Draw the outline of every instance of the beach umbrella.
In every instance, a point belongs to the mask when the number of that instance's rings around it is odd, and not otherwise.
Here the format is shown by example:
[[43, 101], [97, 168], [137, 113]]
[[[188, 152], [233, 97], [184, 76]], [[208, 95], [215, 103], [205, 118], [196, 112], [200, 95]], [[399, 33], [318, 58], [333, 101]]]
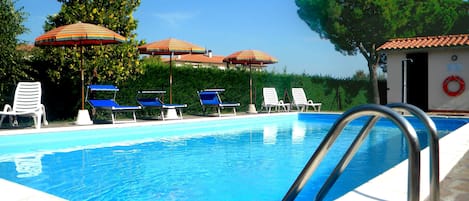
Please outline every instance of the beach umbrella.
[[185, 41], [173, 38], [170, 38], [162, 40], [146, 44], [138, 47], [138, 49], [141, 54], [160, 55], [170, 55], [170, 67], [169, 84], [169, 88], [170, 104], [172, 104], [172, 84], [173, 80], [172, 71], [172, 58], [174, 55], [193, 54], [205, 54], [205, 48], [201, 47]]
[[79, 22], [72, 24], [64, 25], [53, 29], [36, 38], [35, 41], [35, 46], [75, 46], [80, 47], [81, 55], [80, 72], [81, 70], [81, 110], [84, 110], [84, 76], [83, 59], [84, 61], [83, 52], [83, 47], [86, 46], [100, 45], [121, 43], [125, 41], [126, 38], [105, 27], [93, 24]]
[[227, 56], [223, 59], [223, 61], [231, 64], [241, 64], [245, 66], [249, 66], [250, 76], [249, 86], [250, 88], [250, 103], [248, 112], [251, 113], [257, 113], [255, 107], [253, 103], [252, 92], [252, 64], [257, 65], [261, 67], [263, 67], [267, 64], [271, 64], [276, 63], [279, 61], [277, 59], [264, 52], [257, 50], [241, 50]]

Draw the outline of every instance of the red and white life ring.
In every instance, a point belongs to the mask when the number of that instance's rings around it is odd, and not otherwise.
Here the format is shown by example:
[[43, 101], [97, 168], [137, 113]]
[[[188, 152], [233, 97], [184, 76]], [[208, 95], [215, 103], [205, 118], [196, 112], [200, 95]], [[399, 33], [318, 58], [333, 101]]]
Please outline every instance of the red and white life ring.
[[[453, 97], [458, 96], [463, 93], [463, 92], [465, 89], [465, 84], [464, 80], [460, 77], [456, 75], [451, 75], [446, 78], [443, 83], [443, 89], [446, 94]], [[458, 86], [457, 90], [450, 90], [448, 86], [451, 82], [455, 82], [459, 85]]]

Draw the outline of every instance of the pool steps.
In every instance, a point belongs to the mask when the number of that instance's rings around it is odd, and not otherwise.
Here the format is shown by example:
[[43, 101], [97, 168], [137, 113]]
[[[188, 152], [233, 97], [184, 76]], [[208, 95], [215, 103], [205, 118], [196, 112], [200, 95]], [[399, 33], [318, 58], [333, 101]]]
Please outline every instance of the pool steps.
[[413, 105], [401, 103], [393, 103], [386, 106], [371, 104], [358, 106], [347, 111], [336, 121], [326, 136], [312, 156], [283, 199], [285, 201], [293, 201], [302, 189], [329, 150], [330, 148], [346, 125], [353, 120], [363, 116], [371, 116], [334, 170], [321, 188], [316, 196], [316, 200], [322, 200], [346, 167], [376, 122], [382, 117], [386, 117], [393, 121], [398, 126], [405, 136], [408, 147], [408, 182], [407, 196], [407, 200], [412, 201], [417, 201], [420, 197], [420, 147], [416, 131], [408, 121], [399, 113], [395, 111], [408, 112], [412, 114], [425, 124], [428, 131], [428, 137], [430, 152], [430, 192], [429, 201], [435, 201], [439, 200], [439, 161], [438, 138], [435, 124], [423, 111]]

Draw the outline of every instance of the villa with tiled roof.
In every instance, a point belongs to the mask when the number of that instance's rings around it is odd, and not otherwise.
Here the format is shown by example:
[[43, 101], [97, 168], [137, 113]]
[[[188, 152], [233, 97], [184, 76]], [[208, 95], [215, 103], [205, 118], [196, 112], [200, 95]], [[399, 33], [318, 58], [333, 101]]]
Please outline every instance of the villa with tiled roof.
[[[226, 69], [227, 67], [226, 63], [224, 61], [223, 63], [224, 56], [217, 55], [213, 55], [211, 51], [209, 51], [205, 54], [192, 54], [178, 55], [173, 58], [174, 65], [177, 66], [182, 66], [187, 65], [192, 66], [196, 68], [211, 68]], [[162, 60], [169, 63], [169, 59], [164, 59]]]
[[392, 39], [387, 42], [378, 48], [378, 51], [383, 50], [395, 50], [414, 49], [435, 48], [452, 47], [450, 48], [469, 46], [469, 34], [461, 34], [459, 35], [435, 36], [422, 37], [410, 38], [402, 38]]
[[459, 34], [455, 35], [450, 35], [391, 39], [382, 45], [377, 50], [386, 56], [386, 60], [387, 80], [387, 103], [400, 102], [405, 102], [416, 106], [425, 111], [436, 112], [469, 112], [469, 92], [465, 86], [469, 79], [469, 34]]
[[[177, 55], [172, 58], [173, 65], [177, 67], [180, 66], [191, 66], [195, 68], [215, 68], [223, 70], [230, 68], [235, 69], [243, 68], [243, 66], [236, 64], [228, 64], [222, 60], [226, 57], [221, 55], [213, 55], [211, 49], [205, 54], [189, 54]], [[261, 66], [252, 64], [253, 70], [258, 71], [262, 69], [265, 65]], [[165, 62], [169, 62], [169, 58], [163, 58], [162, 61]]]

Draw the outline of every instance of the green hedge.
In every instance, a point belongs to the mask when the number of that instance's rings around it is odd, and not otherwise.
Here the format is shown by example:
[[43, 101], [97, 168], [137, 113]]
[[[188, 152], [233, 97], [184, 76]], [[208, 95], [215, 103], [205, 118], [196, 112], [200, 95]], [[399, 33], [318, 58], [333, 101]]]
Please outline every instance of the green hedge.
[[[257, 110], [259, 110], [263, 100], [262, 93], [262, 88], [267, 87], [275, 87], [280, 98], [286, 102], [292, 102], [291, 93], [291, 87], [303, 87], [308, 98], [316, 102], [322, 102], [322, 111], [343, 111], [357, 105], [372, 102], [372, 98], [368, 93], [369, 82], [366, 80], [338, 79], [327, 77], [289, 74], [280, 74], [269, 72], [252, 72], [253, 81], [253, 97]], [[188, 104], [188, 108], [184, 111], [191, 114], [201, 114], [201, 108], [196, 91], [208, 88], [222, 88], [226, 90], [222, 94], [223, 101], [231, 102], [234, 101], [241, 103], [240, 111], [246, 111], [249, 103], [249, 71], [232, 69], [223, 70], [208, 68], [176, 67], [173, 70], [173, 103], [183, 103]], [[167, 65], [150, 64], [146, 64], [146, 70], [145, 74], [135, 81], [128, 81], [119, 87], [121, 90], [118, 96], [118, 102], [128, 104], [136, 104], [135, 98], [137, 90], [146, 89], [159, 89], [169, 91], [169, 69]], [[165, 97], [165, 103], [169, 102], [168, 93]]]
[[[322, 102], [322, 111], [344, 111], [357, 105], [372, 102], [372, 98], [369, 93], [369, 82], [365, 80], [354, 79], [350, 78], [344, 79], [338, 79], [329, 77], [273, 73], [275, 72], [253, 72], [253, 98], [258, 112], [262, 103], [262, 87], [276, 87], [280, 99], [291, 103], [291, 87], [303, 87], [307, 97], [316, 102]], [[186, 103], [188, 107], [184, 113], [197, 115], [201, 113], [201, 108], [197, 94], [198, 90], [209, 88], [223, 88], [227, 91], [221, 94], [223, 101], [229, 102], [233, 101], [241, 103], [240, 112], [247, 111], [249, 102], [249, 71], [234, 69], [223, 70], [208, 68], [175, 67], [173, 71], [173, 103]], [[78, 111], [81, 106], [81, 91], [78, 80], [67, 79], [58, 83], [47, 79], [42, 79], [43, 87], [43, 102], [46, 107], [48, 119], [52, 121], [57, 120], [66, 120], [75, 119]], [[144, 65], [145, 72], [136, 80], [129, 79], [123, 83], [117, 84], [120, 90], [117, 95], [117, 102], [123, 105], [137, 105], [136, 98], [137, 91], [143, 89], [161, 89], [169, 92], [169, 65], [158, 62], [144, 62], [140, 65]], [[15, 84], [11, 82], [8, 88], [11, 92], [2, 96], [1, 104], [12, 104], [14, 94]], [[115, 84], [112, 79], [98, 84]], [[165, 102], [169, 103], [168, 93], [165, 98]], [[85, 108], [90, 109], [89, 105], [85, 103]], [[383, 79], [380, 84], [386, 83]]]

